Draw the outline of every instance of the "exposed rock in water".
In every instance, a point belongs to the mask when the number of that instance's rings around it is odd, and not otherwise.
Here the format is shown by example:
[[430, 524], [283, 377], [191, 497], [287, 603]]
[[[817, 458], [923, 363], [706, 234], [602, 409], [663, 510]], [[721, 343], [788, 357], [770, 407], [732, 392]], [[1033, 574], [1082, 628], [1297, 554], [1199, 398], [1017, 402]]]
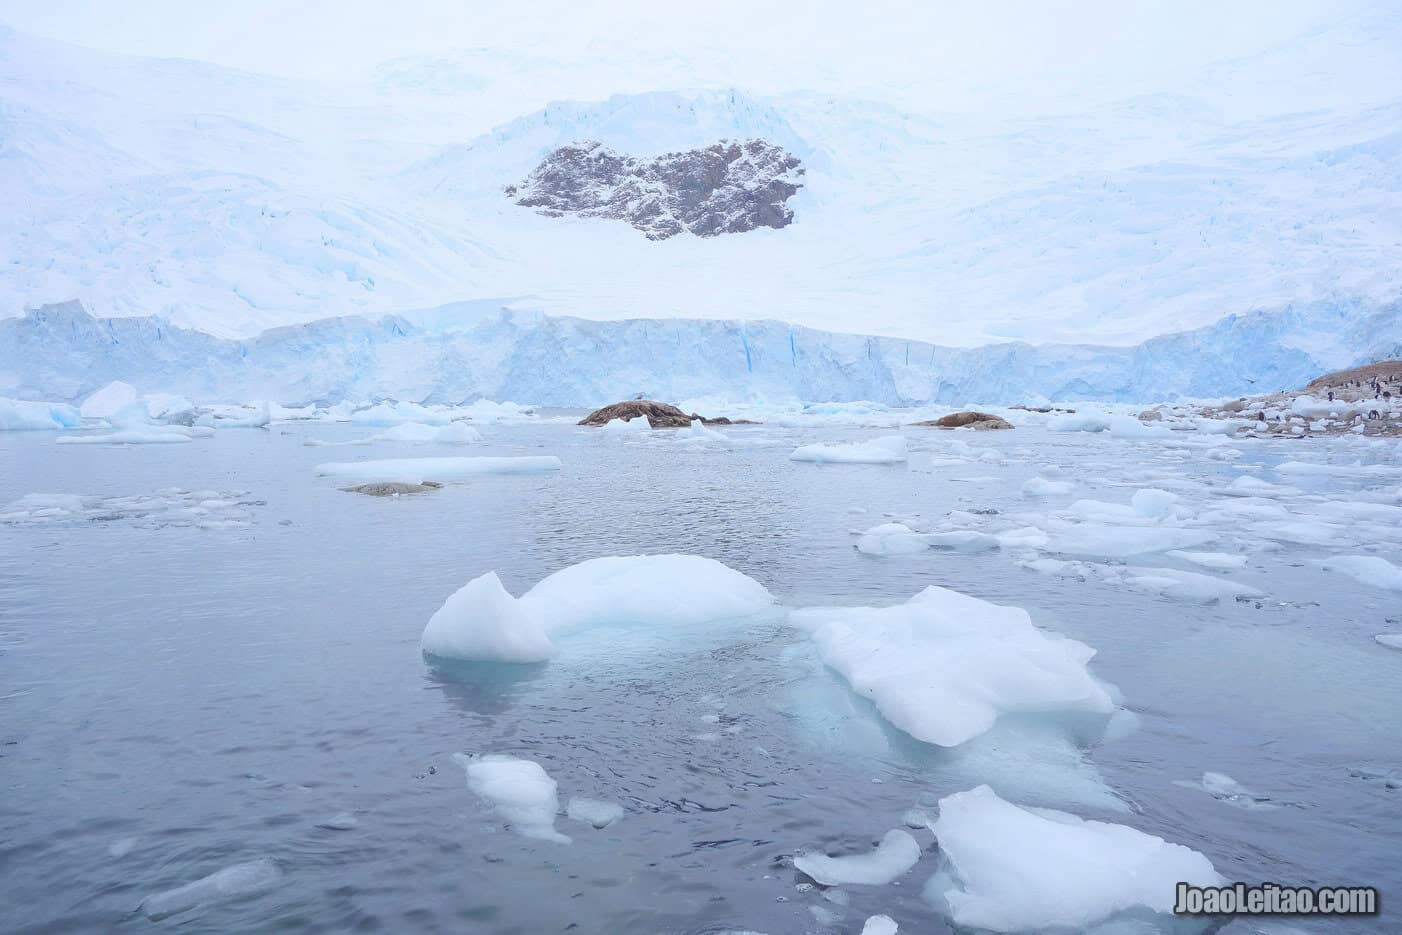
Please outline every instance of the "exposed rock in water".
[[549, 153], [520, 186], [508, 186], [504, 192], [519, 205], [536, 208], [550, 217], [568, 214], [624, 220], [653, 240], [663, 240], [684, 232], [704, 237], [749, 231], [759, 227], [782, 228], [793, 222], [793, 212], [785, 202], [800, 189], [803, 170], [799, 160], [780, 147], [759, 138], [740, 141], [723, 140], [706, 148], [641, 159], [614, 152], [599, 142], [585, 141], [562, 146]]
[[342, 488], [346, 491], [381, 497], [424, 492], [441, 488], [443, 484], [432, 481], [425, 481], [421, 483], [387, 482], [374, 482]]
[[1160, 421], [1164, 418], [1161, 411], [1157, 409], [1147, 409], [1139, 412], [1138, 419], [1141, 421]]
[[594, 411], [579, 421], [579, 425], [602, 426], [613, 420], [620, 419], [626, 422], [639, 417], [647, 418], [651, 428], [683, 428], [698, 420], [707, 425], [725, 425], [756, 424], [748, 420], [731, 420], [725, 417], [707, 418], [694, 413], [688, 414], [674, 405], [648, 400], [630, 400], [613, 404]]
[[1041, 406], [1033, 407], [1019, 404], [1008, 407], [1011, 409], [1045, 414], [1053, 412], [1074, 414], [1077, 410], [1068, 408], [1061, 408], [1050, 406]]
[[935, 427], [943, 429], [951, 429], [967, 427], [977, 430], [990, 430], [1013, 429], [1013, 425], [1000, 417], [992, 414], [974, 411], [962, 411], [944, 416], [938, 419], [913, 423], [917, 426]]
[[1238, 419], [1242, 431], [1259, 436], [1300, 438], [1319, 435], [1357, 434], [1367, 436], [1402, 437], [1402, 360], [1388, 360], [1327, 374], [1316, 378], [1300, 390], [1287, 390], [1240, 398], [1193, 409], [1193, 414], [1218, 419]]

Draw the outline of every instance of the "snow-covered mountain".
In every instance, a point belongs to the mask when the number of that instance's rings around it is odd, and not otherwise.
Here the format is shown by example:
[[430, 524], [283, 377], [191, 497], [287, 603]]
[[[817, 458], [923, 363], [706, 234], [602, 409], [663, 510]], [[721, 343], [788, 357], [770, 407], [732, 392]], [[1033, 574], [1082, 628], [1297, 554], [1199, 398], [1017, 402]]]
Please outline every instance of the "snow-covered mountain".
[[[1165, 333], [1191, 331], [1261, 308], [1390, 308], [1402, 284], [1402, 66], [1385, 49], [1402, 47], [1402, 18], [1381, 8], [1249, 59], [1221, 63], [1195, 93], [1144, 94], [1090, 111], [1031, 118], [941, 113], [818, 92], [661, 89], [533, 106], [502, 122], [506, 93], [504, 75], [557, 73], [558, 66], [482, 49], [460, 62], [401, 59], [381, 67], [372, 88], [341, 89], [246, 74], [206, 64], [103, 54], [0, 29], [0, 314], [78, 297], [99, 317], [159, 315], [174, 325], [227, 338], [251, 338], [267, 328], [348, 316], [370, 318], [495, 296], [530, 296], [529, 307], [552, 317], [612, 321], [667, 318], [787, 321], [802, 328], [868, 334], [966, 348], [1011, 341], [1134, 345]], [[722, 140], [757, 140], [802, 162], [802, 188], [782, 202], [794, 220], [733, 236], [648, 239], [604, 212], [585, 210], [547, 218], [502, 196], [561, 150], [589, 140], [645, 164], [668, 152], [702, 151]], [[1367, 84], [1289, 78], [1288, 54], [1322, 67], [1348, 48]], [[1300, 82], [1300, 107], [1279, 104]]]
[[1013, 343], [963, 349], [892, 338], [823, 332], [780, 322], [664, 319], [603, 322], [548, 316], [518, 302], [478, 301], [374, 320], [351, 316], [274, 329], [245, 340], [218, 338], [155, 318], [94, 319], [77, 302], [34, 310], [21, 319], [0, 320], [0, 396], [80, 399], [113, 380], [209, 402], [269, 399], [288, 405], [384, 399], [453, 404], [482, 398], [561, 406], [590, 407], [640, 394], [663, 399], [722, 397], [739, 402], [870, 400], [890, 405], [1035, 402], [1065, 400], [1150, 401], [1229, 395], [1302, 386], [1317, 374], [1382, 357], [1402, 356], [1402, 303], [1373, 307], [1315, 304], [1229, 317], [1208, 328], [1158, 337], [1131, 348]]

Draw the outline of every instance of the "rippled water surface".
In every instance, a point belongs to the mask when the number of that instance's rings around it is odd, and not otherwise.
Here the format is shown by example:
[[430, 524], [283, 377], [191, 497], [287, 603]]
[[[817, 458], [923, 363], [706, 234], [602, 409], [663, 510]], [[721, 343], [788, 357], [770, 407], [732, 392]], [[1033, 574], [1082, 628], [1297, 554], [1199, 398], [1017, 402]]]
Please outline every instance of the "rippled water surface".
[[[1124, 503], [1137, 486], [1168, 486], [1200, 499], [1243, 472], [1278, 482], [1270, 468], [1286, 458], [1349, 461], [1376, 456], [1326, 440], [1245, 443], [1236, 462], [1214, 461], [1197, 448], [1026, 428], [957, 437], [993, 460], [945, 450], [953, 433], [907, 431], [914, 452], [908, 465], [816, 465], [786, 459], [795, 444], [874, 438], [880, 430], [732, 428], [738, 446], [684, 446], [665, 433], [637, 439], [558, 424], [488, 427], [478, 447], [305, 448], [301, 440], [366, 434], [347, 426], [277, 425], [169, 447], [56, 446], [46, 433], [0, 433], [0, 504], [40, 491], [94, 497], [81, 518], [0, 526], [0, 927], [20, 932], [187, 931], [699, 932], [858, 932], [865, 916], [883, 911], [914, 933], [948, 931], [920, 896], [933, 854], [895, 885], [827, 890], [806, 886], [788, 860], [797, 848], [865, 851], [909, 809], [986, 781], [1010, 799], [1122, 822], [1203, 851], [1228, 879], [1384, 886], [1382, 918], [1289, 923], [1308, 932], [1395, 931], [1402, 892], [1402, 653], [1377, 645], [1374, 634], [1402, 631], [1402, 595], [1325, 571], [1311, 561], [1338, 550], [1286, 543], [1226, 577], [1264, 590], [1265, 600], [1191, 604], [1108, 583], [1050, 576], [1019, 567], [1007, 550], [874, 558], [855, 551], [852, 533], [896, 515], [935, 527], [949, 511], [1046, 512], [1073, 498], [1030, 503], [1020, 485], [1047, 463], [1062, 465], [1080, 497]], [[658, 634], [593, 629], [561, 638], [559, 659], [527, 669], [425, 665], [417, 641], [429, 616], [466, 580], [493, 569], [517, 595], [547, 574], [591, 557], [662, 552], [709, 555], [759, 580], [787, 606], [900, 603], [931, 583], [1030, 610], [1036, 622], [1098, 648], [1093, 667], [1140, 717], [1139, 730], [1068, 760], [1011, 723], [959, 754], [923, 746], [891, 729], [817, 660], [804, 635], [775, 622]], [[627, 814], [603, 831], [559, 817], [569, 845], [518, 837], [468, 790], [453, 753], [510, 753], [537, 760], [570, 795], [617, 801]], [[344, 492], [312, 471], [319, 461], [446, 454], [559, 454], [560, 473], [482, 478], [412, 497], [377, 499]], [[251, 860], [269, 872], [254, 887], [154, 922], [137, 908], [149, 896]], [[135, 512], [101, 498], [148, 496], [170, 487], [211, 492], [217, 529], [181, 522], [183, 505]], [[1350, 491], [1396, 504], [1397, 476], [1292, 478], [1309, 495]], [[1193, 786], [1206, 770], [1229, 774], [1272, 806], [1244, 809]], [[1158, 555], [1135, 562], [1208, 571]], [[1378, 541], [1375, 552], [1399, 562], [1397, 541]]]

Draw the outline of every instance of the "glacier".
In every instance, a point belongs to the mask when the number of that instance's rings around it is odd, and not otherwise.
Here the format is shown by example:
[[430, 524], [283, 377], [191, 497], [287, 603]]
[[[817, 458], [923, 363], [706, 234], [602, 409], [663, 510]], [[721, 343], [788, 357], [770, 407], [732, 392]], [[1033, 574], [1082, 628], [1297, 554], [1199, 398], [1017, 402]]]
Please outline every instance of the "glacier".
[[161, 317], [95, 318], [77, 301], [39, 307], [0, 322], [0, 397], [77, 403], [113, 381], [206, 402], [273, 400], [287, 406], [385, 400], [435, 404], [511, 399], [544, 406], [589, 407], [642, 394], [650, 398], [825, 402], [864, 400], [892, 406], [977, 403], [1008, 404], [1059, 401], [1151, 402], [1240, 395], [1301, 386], [1320, 373], [1402, 354], [1402, 303], [1316, 302], [1234, 315], [1206, 328], [1163, 335], [1129, 347], [1014, 343], [958, 348], [900, 339], [822, 331], [775, 321], [652, 319], [597, 321], [545, 314], [517, 298], [458, 303], [376, 319], [349, 316], [275, 328], [248, 339], [225, 338], [173, 324]]

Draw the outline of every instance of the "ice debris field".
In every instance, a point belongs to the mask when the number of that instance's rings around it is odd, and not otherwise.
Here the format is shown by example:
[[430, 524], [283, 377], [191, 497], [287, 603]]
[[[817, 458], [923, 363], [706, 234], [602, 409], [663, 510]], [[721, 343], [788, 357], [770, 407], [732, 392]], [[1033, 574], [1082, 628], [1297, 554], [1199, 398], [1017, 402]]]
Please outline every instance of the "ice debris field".
[[[96, 899], [96, 912], [259, 925], [314, 894], [341, 861], [366, 895], [388, 848], [414, 873], [392, 884], [429, 905], [466, 870], [484, 910], [526, 931], [590, 916], [621, 933], [647, 929], [618, 906], [652, 903], [686, 931], [1209, 932], [1216, 921], [1172, 918], [1173, 884], [1238, 879], [1377, 880], [1386, 846], [1360, 848], [1324, 811], [1369, 816], [1402, 785], [1402, 754], [1392, 733], [1402, 658], [1402, 449], [1389, 438], [1260, 439], [1208, 418], [1157, 425], [1111, 407], [1068, 414], [994, 409], [1018, 428], [992, 434], [914, 426], [945, 411], [870, 405], [700, 407], [763, 423], [650, 430], [644, 420], [577, 427], [578, 414], [505, 403], [199, 404], [114, 383], [75, 406], [11, 406], [0, 444], [20, 469], [5, 481], [0, 530], [12, 557], [41, 544], [115, 582], [91, 648], [73, 657], [55, 627], [82, 625], [83, 588], [62, 590], [53, 563], [33, 573], [53, 606], [20, 603], [18, 650], [103, 680], [121, 678], [126, 655], [178, 658], [190, 674], [172, 674], [197, 711], [222, 723], [212, 773], [177, 751], [172, 762], [214, 797], [175, 795], [170, 823], [228, 823], [231, 807], [269, 817], [217, 846], [188, 831], [194, 858], [172, 862], [158, 814], [113, 824], [77, 885], [101, 891], [121, 867], [140, 884]], [[121, 691], [114, 680], [105, 718], [149, 720], [149, 730], [100, 740], [118, 761], [182, 730], [159, 706], [161, 690]], [[543, 885], [561, 869], [583, 880], [579, 908], [492, 894]], [[318, 740], [276, 778], [265, 777], [283, 724]], [[4, 696], [18, 720], [63, 700], [38, 681]], [[297, 658], [335, 661], [337, 684], [298, 676]], [[374, 762], [364, 777], [339, 756], [343, 743]], [[377, 502], [347, 484], [416, 492]], [[74, 780], [92, 795], [109, 774], [82, 770]], [[261, 686], [256, 704], [239, 703], [238, 678]], [[365, 458], [325, 461], [323, 448], [344, 446]], [[1281, 844], [1282, 821], [1300, 829], [1301, 845]], [[689, 889], [709, 894], [705, 908], [686, 910]], [[42, 761], [6, 759], [23, 778]], [[34, 726], [25, 744], [58, 742]], [[1386, 839], [1402, 826], [1370, 817]], [[21, 792], [28, 815], [49, 807]], [[21, 819], [20, 842], [41, 832]]]

